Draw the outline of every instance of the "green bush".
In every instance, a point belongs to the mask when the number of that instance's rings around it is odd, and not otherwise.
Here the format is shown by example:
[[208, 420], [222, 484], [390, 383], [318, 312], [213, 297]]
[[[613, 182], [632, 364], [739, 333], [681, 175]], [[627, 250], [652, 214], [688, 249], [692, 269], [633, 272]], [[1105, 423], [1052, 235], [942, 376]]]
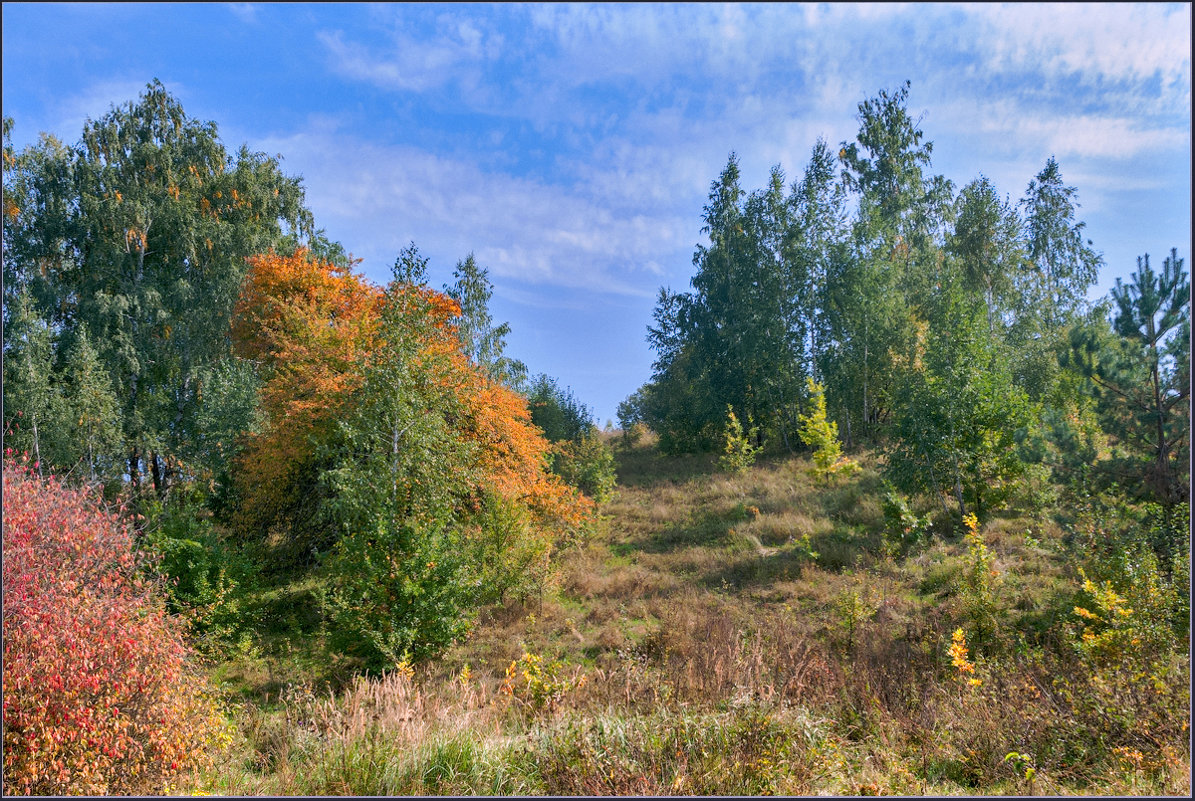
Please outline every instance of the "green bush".
[[592, 426], [592, 410], [576, 398], [571, 389], [559, 387], [556, 379], [541, 373], [532, 380], [528, 394], [528, 401], [532, 422], [543, 430], [545, 437], [551, 442], [580, 441]]
[[594, 427], [578, 441], [564, 441], [556, 444], [553, 453], [553, 470], [567, 482], [597, 502], [602, 503], [610, 498], [616, 484], [616, 466], [613, 451], [602, 439]]
[[828, 420], [826, 411], [824, 387], [807, 377], [807, 388], [809, 393], [811, 410], [809, 415], [799, 414], [798, 418], [801, 424], [799, 435], [803, 442], [814, 449], [813, 459], [814, 463], [813, 474], [819, 477], [827, 477], [838, 472], [848, 476], [859, 469], [857, 463], [852, 460], [842, 457], [836, 422]]
[[891, 487], [886, 487], [882, 500], [882, 507], [885, 524], [885, 545], [895, 556], [905, 553], [924, 538], [929, 530], [930, 521], [915, 514], [909, 506], [904, 496]]
[[241, 555], [221, 542], [199, 490], [184, 485], [177, 488], [167, 503], [152, 501], [147, 504], [145, 535], [140, 545], [155, 557], [151, 561], [155, 571], [166, 579], [167, 602], [169, 610], [184, 617], [188, 622], [194, 644], [199, 651], [212, 655], [231, 647], [246, 648], [249, 639], [248, 626], [241, 604], [242, 587], [252, 581], [252, 568]]
[[550, 568], [549, 561], [553, 543], [545, 533], [532, 524], [529, 513], [525, 507], [495, 494], [487, 494], [469, 532], [467, 540], [468, 563], [473, 569], [472, 585], [475, 589], [477, 604], [503, 602], [509, 592], [523, 599], [542, 590]]
[[322, 601], [330, 622], [329, 645], [338, 652], [359, 658], [369, 670], [382, 671], [408, 661], [430, 657], [463, 637], [471, 625], [470, 607], [473, 595], [463, 563], [464, 552], [453, 533], [435, 524], [420, 525], [409, 522], [394, 525], [382, 520], [372, 532], [356, 532], [343, 536], [336, 544], [326, 565], [330, 586]]

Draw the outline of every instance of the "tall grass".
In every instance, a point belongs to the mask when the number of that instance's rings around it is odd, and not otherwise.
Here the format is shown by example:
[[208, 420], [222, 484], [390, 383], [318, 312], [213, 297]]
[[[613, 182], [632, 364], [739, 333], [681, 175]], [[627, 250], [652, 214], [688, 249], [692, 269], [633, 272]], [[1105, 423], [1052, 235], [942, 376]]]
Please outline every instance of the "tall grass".
[[[1073, 794], [1185, 794], [1189, 793], [1189, 651], [1182, 641], [1153, 661], [1092, 663], [1076, 644], [1077, 555], [1052, 522], [1013, 518], [992, 521], [979, 531], [991, 552], [994, 633], [968, 643], [974, 672], [961, 676], [948, 651], [955, 630], [970, 626], [968, 543], [948, 526], [897, 555], [884, 547], [876, 465], [865, 453], [860, 474], [822, 487], [809, 480], [803, 459], [771, 458], [740, 475], [718, 474], [702, 456], [671, 461], [644, 446], [620, 452], [620, 487], [604, 508], [604, 523], [562, 554], [557, 589], [541, 601], [509, 602], [484, 609], [475, 634], [435, 663], [318, 691], [310, 683], [291, 687], [270, 705], [246, 702], [237, 715], [241, 737], [203, 787], [226, 794], [403, 795]], [[529, 707], [501, 691], [510, 665], [528, 653], [559, 662], [570, 681], [552, 704]]]

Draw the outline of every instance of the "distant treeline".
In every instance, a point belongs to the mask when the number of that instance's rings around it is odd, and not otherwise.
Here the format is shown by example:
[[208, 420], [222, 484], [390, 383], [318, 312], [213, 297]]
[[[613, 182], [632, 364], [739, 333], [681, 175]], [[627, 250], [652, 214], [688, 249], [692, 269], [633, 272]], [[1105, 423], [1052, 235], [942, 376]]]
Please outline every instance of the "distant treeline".
[[819, 139], [801, 178], [790, 186], [778, 165], [765, 188], [748, 193], [740, 185], [740, 164], [734, 154], [712, 187], [703, 217], [708, 243], [696, 248], [691, 291], [661, 289], [647, 337], [656, 354], [653, 378], [619, 407], [624, 429], [640, 421], [659, 433], [662, 447], [673, 452], [711, 449], [719, 440], [730, 407], [759, 440], [798, 449], [798, 416], [810, 401], [807, 377], [824, 386], [827, 408], [847, 443], [879, 446], [886, 452], [889, 478], [907, 491], [925, 491], [965, 513], [985, 514], [1028, 486], [1056, 485], [1090, 492], [1115, 485], [1168, 506], [1188, 499], [1189, 277], [1174, 249], [1157, 273], [1146, 254], [1128, 284], [1118, 281], [1109, 298], [1093, 306], [1085, 299], [1103, 263], [1078, 220], [1076, 189], [1065, 183], [1058, 162], [1051, 156], [1015, 204], [982, 175], [959, 190], [931, 169], [932, 146], [906, 108], [909, 83], [858, 104], [858, 138], [833, 150]]

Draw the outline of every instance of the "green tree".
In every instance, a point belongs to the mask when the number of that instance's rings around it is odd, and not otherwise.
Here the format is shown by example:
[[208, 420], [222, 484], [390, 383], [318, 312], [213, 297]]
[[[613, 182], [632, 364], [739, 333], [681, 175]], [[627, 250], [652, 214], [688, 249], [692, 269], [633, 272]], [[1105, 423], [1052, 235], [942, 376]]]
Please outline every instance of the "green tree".
[[262, 422], [262, 414], [258, 404], [261, 382], [254, 362], [232, 355], [208, 367], [199, 375], [199, 406], [195, 420], [195, 429], [186, 455], [198, 479], [226, 489], [232, 486], [232, 465], [240, 454], [243, 437], [258, 430]]
[[691, 339], [696, 326], [695, 299], [692, 294], [661, 288], [652, 314], [656, 325], [648, 327], [648, 342], [657, 355], [653, 365], [653, 377], [643, 396], [643, 412], [645, 421], [659, 436], [659, 446], [665, 453], [705, 450], [712, 446], [714, 439], [708, 425], [711, 390], [697, 346]]
[[910, 83], [906, 81], [895, 93], [881, 90], [875, 98], [865, 100], [858, 105], [860, 126], [856, 142], [842, 144], [839, 157], [844, 168], [843, 177], [846, 186], [859, 194], [863, 240], [870, 244], [890, 245], [897, 239], [907, 247], [899, 250], [903, 259], [910, 260], [918, 256], [934, 236], [942, 234], [952, 196], [951, 183], [940, 176], [926, 176], [923, 171], [930, 167], [933, 143], [926, 140], [917, 120], [908, 115], [907, 104]]
[[702, 423], [716, 429], [722, 418], [722, 410], [727, 403], [753, 417], [758, 417], [752, 382], [757, 370], [747, 356], [752, 345], [750, 321], [749, 260], [754, 256], [752, 236], [745, 227], [748, 223], [742, 206], [745, 193], [740, 184], [740, 170], [737, 157], [733, 153], [718, 180], [712, 183], [709, 200], [705, 207], [703, 233], [709, 237], [710, 245], [699, 245], [692, 259], [697, 271], [691, 281], [696, 295], [690, 311], [692, 319], [691, 337], [692, 355], [704, 375], [709, 408], [698, 410]]
[[732, 407], [728, 404], [723, 431], [723, 453], [719, 460], [719, 465], [724, 471], [734, 473], [743, 473], [753, 464], [759, 450], [750, 443], [755, 434], [753, 426], [745, 432]]
[[1105, 428], [1130, 449], [1130, 457], [1119, 466], [1124, 480], [1140, 482], [1140, 488], [1152, 498], [1171, 507], [1188, 499], [1185, 456], [1189, 448], [1189, 393], [1190, 281], [1175, 248], [1164, 262], [1161, 273], [1154, 273], [1147, 255], [1140, 259], [1128, 285], [1119, 278], [1110, 295], [1115, 305], [1110, 320], [1115, 336], [1100, 336], [1098, 331], [1076, 325], [1072, 330], [1069, 361], [1094, 383]]
[[579, 441], [558, 442], [553, 449], [552, 460], [552, 470], [571, 486], [576, 488], [599, 504], [612, 497], [616, 482], [616, 465], [613, 452], [600, 435], [596, 426], [592, 426], [581, 437]]
[[[927, 176], [933, 147], [906, 109], [909, 82], [894, 93], [883, 92], [859, 104], [859, 130], [856, 143], [843, 143], [839, 153], [844, 185], [858, 196], [859, 208], [852, 229], [852, 258], [843, 260], [827, 280], [827, 301], [833, 345], [826, 383], [858, 421], [860, 434], [875, 438], [891, 417], [899, 362], [913, 346], [916, 309], [937, 282], [945, 224], [949, 220], [952, 186], [942, 176]], [[852, 439], [850, 421], [847, 417], [848, 441]]]
[[801, 361], [808, 366], [808, 373], [817, 380], [823, 372], [825, 350], [831, 342], [826, 312], [828, 278], [844, 260], [848, 229], [845, 186], [835, 180], [835, 159], [825, 141], [818, 138], [801, 180], [794, 186], [790, 199], [792, 223], [786, 233], [786, 260], [790, 298], [788, 329], [792, 337], [802, 344]]
[[985, 311], [981, 299], [961, 291], [959, 278], [945, 281], [931, 299], [931, 314], [910, 364], [906, 365], [898, 391], [895, 436], [888, 446], [888, 473], [893, 483], [906, 491], [932, 492], [946, 509], [946, 495], [953, 494], [960, 515], [972, 512], [981, 518], [1007, 500], [1024, 473], [1024, 464], [1016, 454], [1016, 434], [1032, 422], [1032, 410], [1025, 393], [1013, 383], [1005, 351], [988, 336]]
[[494, 326], [489, 307], [492, 291], [487, 270], [477, 265], [471, 252], [465, 260], [458, 262], [453, 272], [454, 284], [445, 286], [446, 294], [458, 302], [462, 311], [457, 321], [458, 331], [464, 352], [485, 371], [490, 378], [513, 387], [519, 387], [526, 381], [526, 365], [504, 355], [505, 337], [511, 332], [508, 322]]
[[593, 411], [580, 401], [570, 388], [561, 388], [556, 379], [545, 374], [539, 374], [530, 381], [528, 400], [532, 422], [541, 429], [549, 442], [555, 443], [567, 441], [579, 442], [593, 426]]
[[841, 445], [838, 439], [837, 424], [827, 418], [824, 387], [809, 378], [807, 380], [810, 409], [809, 414], [802, 414], [799, 418], [801, 425], [799, 434], [803, 442], [814, 450], [814, 473], [821, 477], [826, 477], [852, 462], [841, 460]]
[[805, 366], [800, 358], [803, 335], [794, 306], [797, 291], [787, 262], [791, 248], [786, 239], [793, 207], [784, 193], [784, 172], [777, 166], [772, 169], [767, 188], [747, 195], [740, 185], [740, 167], [733, 152], [718, 179], [712, 183], [703, 218], [708, 244], [699, 244], [694, 255], [693, 292], [673, 293], [662, 289], [654, 314], [658, 326], [649, 328], [649, 341], [657, 352], [648, 417], [666, 450], [689, 450], [711, 447], [721, 430], [726, 404], [760, 423], [756, 444], [773, 432], [786, 439]]
[[26, 293], [18, 294], [13, 308], [5, 308], [9, 315], [5, 322], [3, 403], [5, 419], [5, 445], [17, 453], [28, 453], [37, 465], [39, 476], [45, 473], [43, 454], [53, 453], [52, 440], [59, 431], [58, 406], [52, 385], [53, 355], [50, 327], [33, 310]]
[[90, 484], [119, 480], [121, 466], [121, 447], [119, 408], [108, 377], [91, 342], [84, 325], [75, 335], [73, 344], [67, 353], [61, 391], [62, 417], [67, 429], [62, 438], [61, 454], [56, 461], [64, 465], [83, 465]]
[[462, 536], [463, 522], [459, 512], [477, 481], [475, 448], [459, 436], [451, 421], [465, 414], [448, 376], [452, 370], [449, 353], [425, 346], [436, 334], [427, 296], [405, 279], [413, 274], [397, 265], [382, 305], [378, 346], [363, 356], [362, 380], [332, 441], [324, 446], [329, 467], [320, 476], [325, 489], [321, 512], [338, 532], [326, 567], [333, 581], [326, 608], [334, 625], [333, 647], [360, 656], [371, 669], [386, 669], [406, 659], [426, 657], [451, 643], [467, 630], [473, 597], [466, 569]]
[[14, 185], [19, 212], [5, 233], [13, 236], [5, 276], [31, 288], [39, 310], [56, 329], [70, 330], [86, 324], [120, 404], [125, 470], [136, 488], [147, 470], [159, 495], [190, 472], [181, 458], [190, 445], [199, 404], [201, 374], [229, 354], [228, 328], [232, 308], [246, 270], [245, 257], [276, 246], [287, 233], [310, 236], [311, 224], [299, 180], [284, 176], [275, 160], [242, 147], [233, 157], [219, 140], [215, 124], [190, 119], [161, 83], [153, 81], [137, 102], [129, 102], [86, 124], [79, 144], [66, 148], [49, 138], [19, 156]]
[[958, 260], [968, 290], [982, 292], [987, 310], [989, 332], [993, 335], [1002, 334], [1006, 315], [1014, 309], [1011, 293], [1020, 277], [1024, 256], [1021, 246], [1020, 222], [1015, 210], [1007, 200], [1001, 201], [994, 187], [986, 177], [982, 176], [964, 187], [956, 201], [956, 216], [954, 229], [948, 239], [949, 253]]
[[1024, 217], [1024, 245], [1031, 269], [1025, 273], [1023, 291], [1027, 307], [1022, 312], [1046, 331], [1052, 331], [1072, 320], [1082, 310], [1087, 290], [1096, 280], [1103, 258], [1092, 249], [1091, 241], [1083, 238], [1085, 223], [1076, 220], [1076, 187], [1065, 185], [1057, 162], [1052, 156], [1045, 166], [1029, 184], [1025, 196], [1020, 202]]
[[637, 441], [647, 420], [646, 414], [647, 395], [651, 390], [649, 385], [644, 385], [638, 389], [618, 404], [617, 415], [623, 443], [628, 446], [633, 446]]

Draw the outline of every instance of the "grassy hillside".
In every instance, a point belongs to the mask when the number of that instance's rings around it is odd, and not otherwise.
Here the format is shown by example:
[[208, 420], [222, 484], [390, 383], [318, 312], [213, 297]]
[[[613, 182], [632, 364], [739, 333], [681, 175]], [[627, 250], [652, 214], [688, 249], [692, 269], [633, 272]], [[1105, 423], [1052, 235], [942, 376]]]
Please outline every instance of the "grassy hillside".
[[1027, 794], [1188, 794], [1189, 660], [1184, 653], [1166, 655], [1084, 650], [1077, 605], [1093, 606], [1079, 574], [1085, 545], [1042, 516], [1008, 516], [988, 522], [969, 540], [959, 522], [940, 518], [920, 538], [902, 537], [885, 522], [883, 483], [866, 453], [859, 474], [822, 483], [810, 478], [808, 458], [776, 455], [737, 477], [718, 472], [713, 457], [664, 458], [648, 442], [619, 452], [619, 487], [589, 538], [562, 551], [555, 583], [543, 593], [484, 609], [471, 637], [434, 663], [372, 679], [352, 678], [351, 665], [326, 662], [314, 602], [320, 580], [258, 588], [247, 601], [263, 632], [241, 657], [212, 667], [229, 697], [237, 737], [220, 768], [201, 779], [206, 791], [228, 794]]

